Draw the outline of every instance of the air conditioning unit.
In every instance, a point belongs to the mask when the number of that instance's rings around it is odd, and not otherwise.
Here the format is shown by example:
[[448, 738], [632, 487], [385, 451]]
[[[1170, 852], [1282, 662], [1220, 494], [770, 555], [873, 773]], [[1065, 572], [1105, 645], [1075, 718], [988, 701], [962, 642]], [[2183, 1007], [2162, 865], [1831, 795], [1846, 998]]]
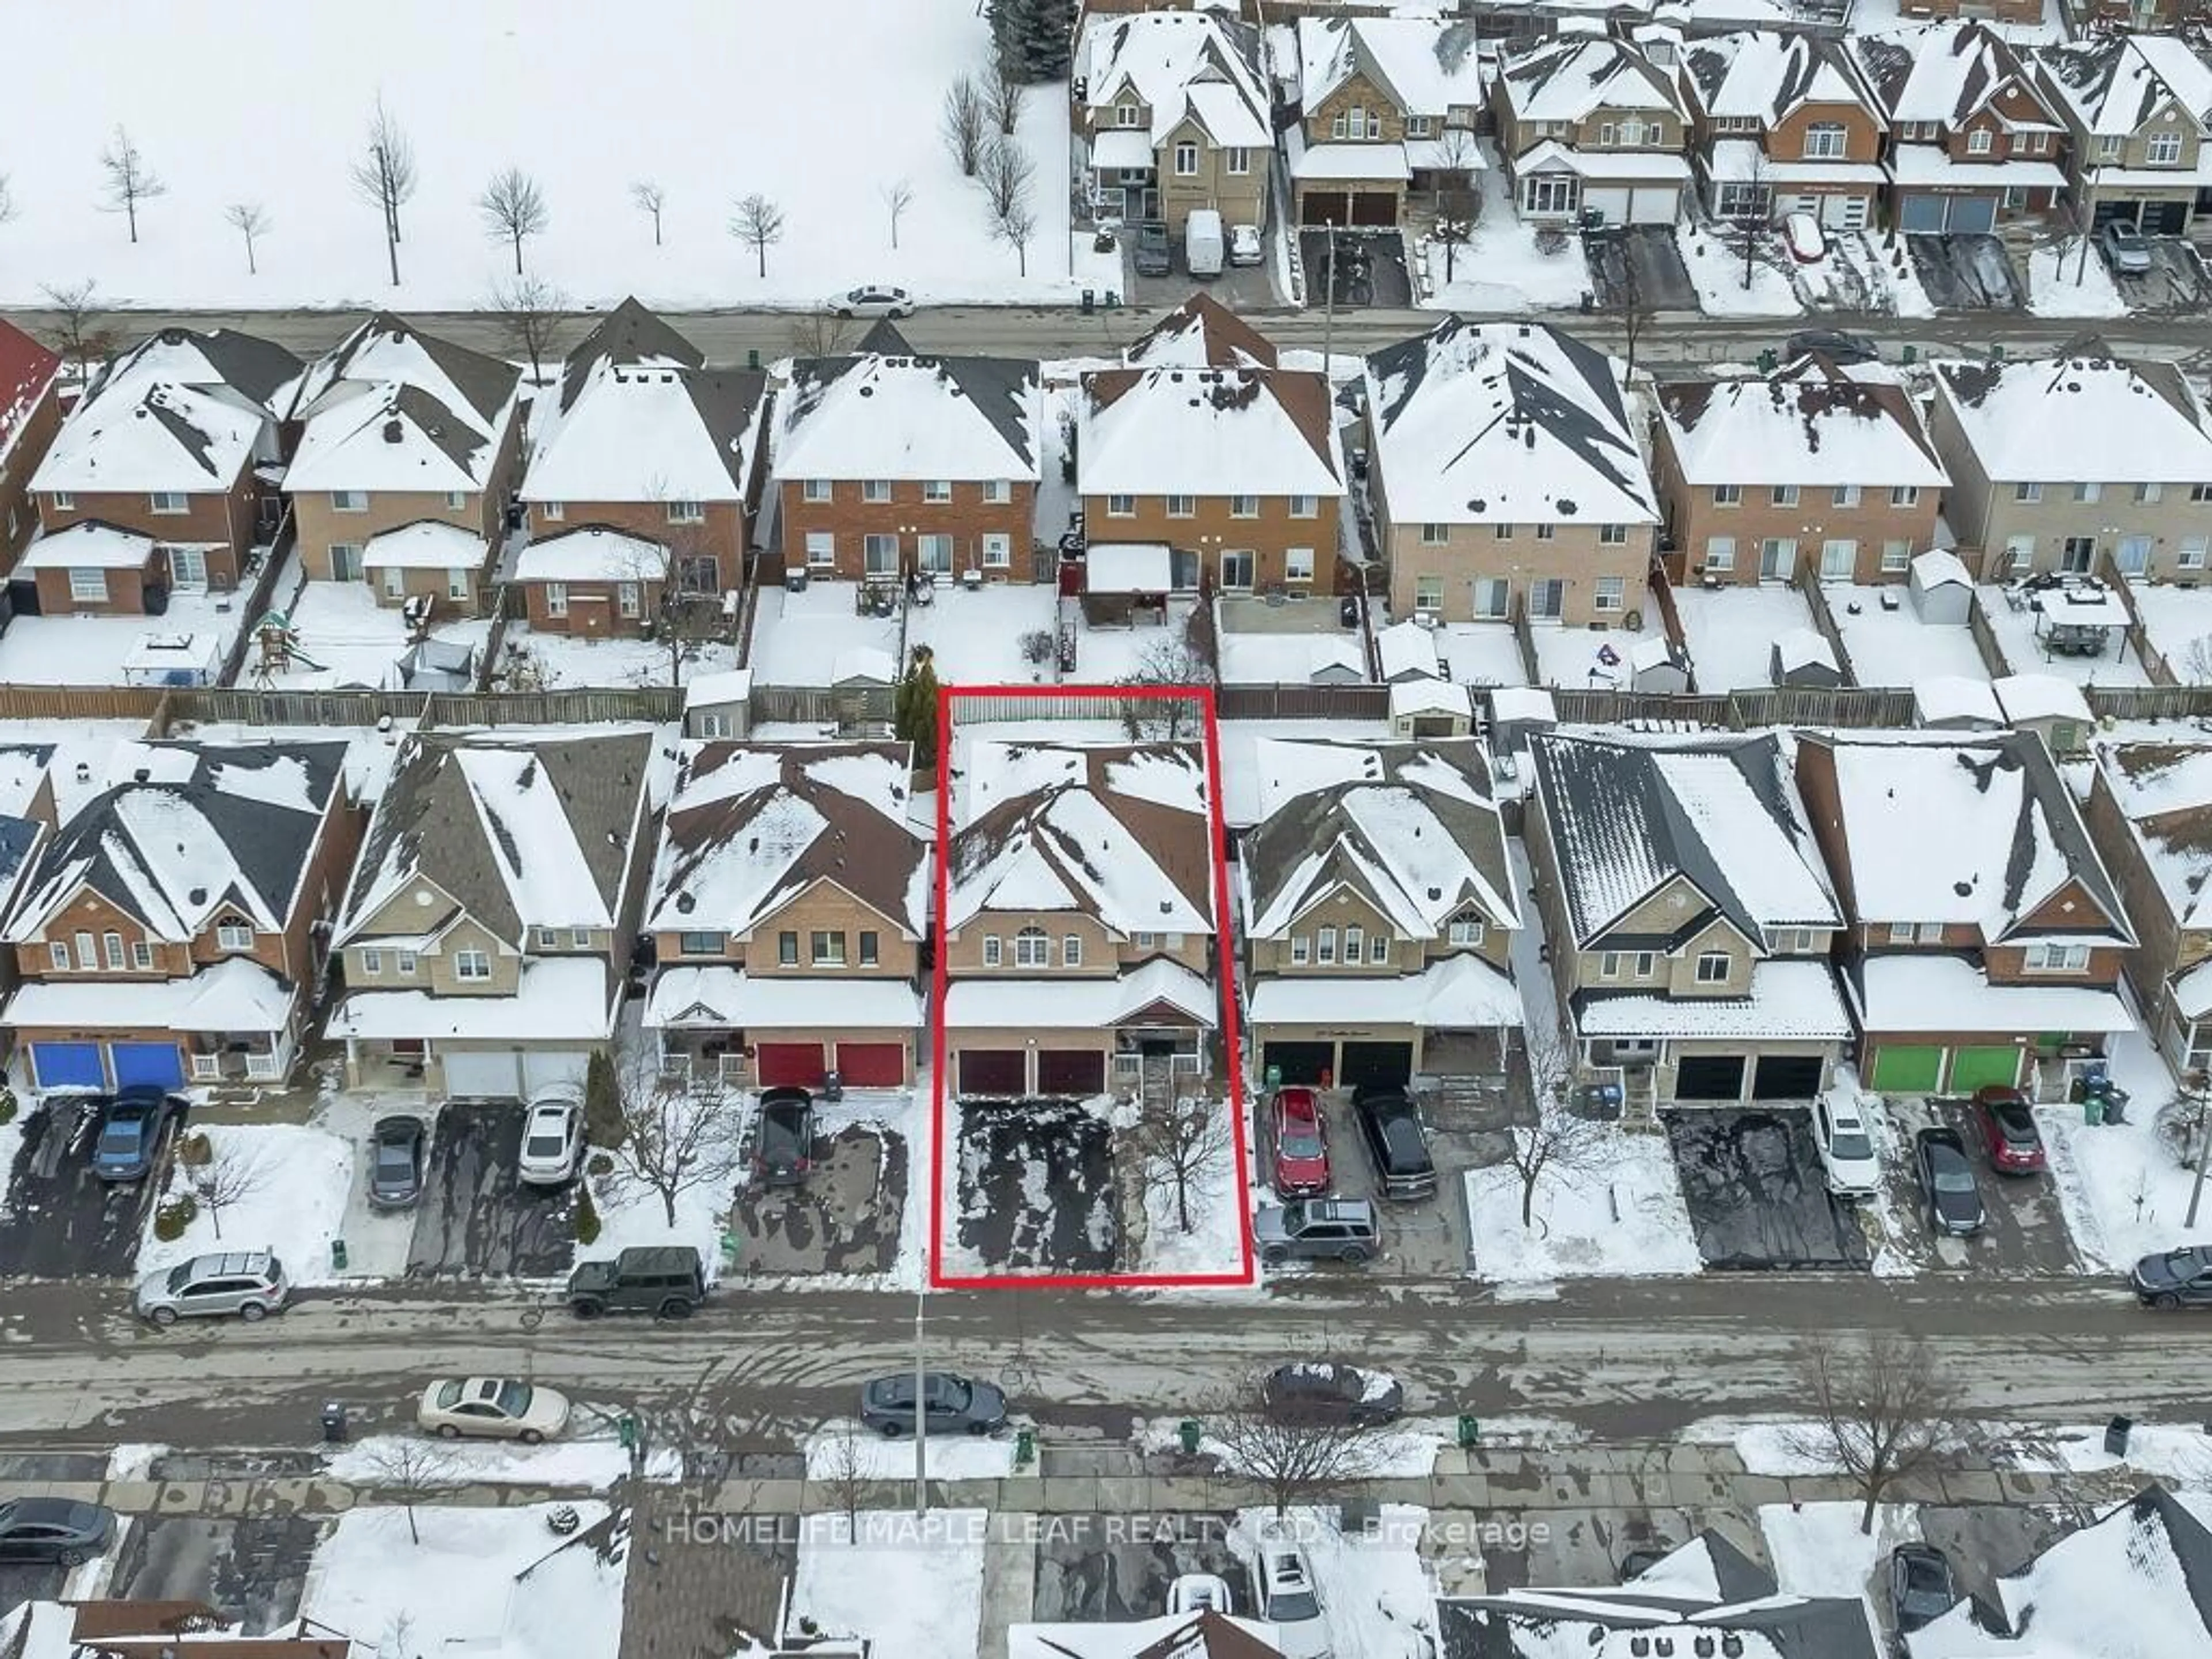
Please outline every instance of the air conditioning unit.
[[1432, 630], [1442, 625], [1440, 612], [1433, 610], [1416, 610], [1413, 618], [1414, 623], [1420, 628]]

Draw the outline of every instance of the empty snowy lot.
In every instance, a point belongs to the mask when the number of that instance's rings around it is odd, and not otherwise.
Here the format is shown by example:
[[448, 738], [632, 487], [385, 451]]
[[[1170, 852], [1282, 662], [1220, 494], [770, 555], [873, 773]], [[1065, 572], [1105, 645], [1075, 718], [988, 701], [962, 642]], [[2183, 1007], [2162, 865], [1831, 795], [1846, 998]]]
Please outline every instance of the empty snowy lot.
[[[471, 308], [514, 273], [511, 253], [489, 240], [477, 200], [495, 173], [516, 165], [541, 185], [550, 224], [526, 245], [527, 266], [581, 303], [605, 305], [632, 291], [655, 307], [811, 302], [862, 282], [896, 282], [927, 299], [1047, 298], [1068, 294], [1066, 88], [1032, 88], [1018, 134], [1035, 164], [1036, 229], [1024, 282], [1012, 249], [994, 242], [981, 190], [961, 178], [937, 131], [942, 93], [956, 74], [981, 69], [988, 32], [972, 0], [811, 0], [805, 4], [719, 5], [706, 0], [633, 0], [611, 33], [607, 15], [512, 0], [391, 0], [374, 15], [260, 0], [84, 0], [59, 29], [21, 0], [7, 0], [21, 38], [39, 40], [39, 73], [15, 76], [0, 107], [0, 163], [18, 213], [0, 228], [0, 304], [40, 304], [42, 286], [94, 279], [111, 304]], [[412, 144], [420, 184], [402, 212], [401, 286], [390, 285], [380, 213], [349, 183], [378, 95]], [[106, 210], [103, 155], [119, 122], [166, 192], [141, 204], [136, 246], [121, 213]], [[728, 234], [732, 200], [757, 191], [781, 206], [787, 223], [760, 279], [753, 251]], [[255, 276], [225, 209], [244, 202], [266, 210]], [[903, 177], [913, 189], [894, 253], [882, 191]], [[664, 191], [663, 244], [631, 195], [639, 180]]]

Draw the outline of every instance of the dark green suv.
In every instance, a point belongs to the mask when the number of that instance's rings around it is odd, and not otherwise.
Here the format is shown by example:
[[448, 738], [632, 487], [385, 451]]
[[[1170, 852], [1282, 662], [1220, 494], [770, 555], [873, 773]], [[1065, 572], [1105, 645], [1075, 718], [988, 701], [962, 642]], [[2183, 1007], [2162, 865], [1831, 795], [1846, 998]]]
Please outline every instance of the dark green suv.
[[624, 1249], [613, 1260], [579, 1263], [569, 1278], [566, 1296], [571, 1310], [578, 1318], [591, 1319], [607, 1313], [646, 1314], [665, 1319], [686, 1319], [706, 1297], [706, 1279], [697, 1250], [688, 1247], [641, 1247]]

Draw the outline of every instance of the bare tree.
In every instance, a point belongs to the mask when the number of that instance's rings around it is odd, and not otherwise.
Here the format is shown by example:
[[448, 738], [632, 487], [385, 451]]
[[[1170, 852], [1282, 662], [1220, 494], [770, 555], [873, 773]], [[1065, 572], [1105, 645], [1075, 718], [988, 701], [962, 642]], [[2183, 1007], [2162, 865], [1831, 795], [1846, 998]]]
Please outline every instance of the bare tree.
[[272, 1173], [266, 1163], [251, 1155], [235, 1142], [227, 1141], [211, 1146], [206, 1161], [191, 1170], [189, 1177], [191, 1191], [201, 1210], [209, 1215], [216, 1241], [222, 1238], [222, 1213], [264, 1188]]
[[1036, 229], [1036, 217], [1034, 209], [1025, 201], [1018, 204], [999, 219], [994, 233], [997, 238], [1015, 249], [1018, 254], [1019, 275], [1025, 278], [1027, 250]]
[[1753, 283], [1758, 251], [1771, 223], [1774, 195], [1765, 152], [1754, 149], [1747, 177], [1735, 182], [1737, 210], [1724, 221], [1729, 246], [1742, 256], [1742, 270], [1739, 286], [1748, 291]]
[[257, 202], [246, 203], [230, 204], [223, 210], [226, 222], [243, 234], [248, 256], [250, 275], [257, 275], [256, 244], [258, 238], [270, 228], [270, 221], [264, 205]]
[[[1208, 661], [1186, 629], [1162, 633], [1151, 641], [1139, 654], [1136, 665], [1118, 684], [1134, 688], [1184, 688], [1210, 684], [1215, 678]], [[1196, 736], [1202, 720], [1195, 697], [1146, 696], [1124, 697], [1121, 719], [1131, 740], [1174, 741]]]
[[[420, 1659], [414, 1650], [414, 1620], [412, 1614], [403, 1610], [394, 1613], [388, 1620], [375, 1647], [376, 1659]], [[305, 1633], [303, 1620], [301, 1635]]]
[[102, 310], [96, 299], [96, 283], [88, 277], [78, 283], [66, 285], [42, 284], [41, 293], [56, 316], [52, 331], [55, 346], [76, 366], [80, 379], [89, 379], [93, 360], [107, 353], [112, 338], [102, 324]]
[[393, 1437], [376, 1440], [361, 1448], [361, 1456], [369, 1473], [366, 1484], [380, 1493], [398, 1501], [404, 1510], [412, 1542], [419, 1547], [422, 1541], [415, 1507], [452, 1483], [457, 1466], [448, 1451], [434, 1441]]
[[500, 315], [502, 331], [510, 347], [526, 355], [530, 362], [533, 384], [544, 382], [543, 362], [569, 303], [568, 295], [556, 286], [538, 276], [519, 276], [507, 283], [494, 288], [490, 307]]
[[847, 1543], [858, 1543], [858, 1516], [872, 1479], [855, 1425], [848, 1421], [840, 1424], [820, 1454], [821, 1474], [817, 1478], [845, 1520]]
[[419, 176], [411, 142], [385, 106], [380, 94], [373, 110], [365, 150], [351, 165], [349, 171], [357, 195], [379, 209], [384, 225], [392, 284], [397, 287], [400, 281], [397, 250], [402, 240], [400, 209], [414, 194]]
[[106, 149], [101, 153], [100, 162], [106, 177], [107, 210], [122, 212], [126, 217], [130, 240], [135, 245], [138, 240], [137, 212], [141, 204], [167, 193], [167, 185], [150, 167], [125, 127], [118, 124]]
[[616, 1057], [614, 1076], [623, 1133], [619, 1146], [605, 1150], [613, 1167], [608, 1180], [618, 1192], [651, 1192], [661, 1200], [667, 1225], [675, 1226], [677, 1200], [690, 1191], [732, 1181], [741, 1166], [741, 1152], [730, 1099], [720, 1085], [710, 1079], [698, 1084], [662, 1077], [647, 1046], [635, 1043]]
[[954, 81], [945, 94], [940, 121], [944, 138], [963, 177], [975, 178], [984, 155], [989, 118], [986, 100], [971, 77], [963, 75]]
[[[888, 214], [891, 248], [895, 251], [898, 248], [900, 223], [903, 213], [915, 198], [913, 188], [908, 179], [902, 178], [884, 187], [881, 193]], [[0, 202], [4, 202], [4, 179], [0, 179]]]
[[1622, 244], [1623, 256], [1616, 267], [1617, 281], [1613, 283], [1609, 309], [1616, 318], [1625, 337], [1626, 353], [1623, 379], [1624, 389], [1633, 381], [1638, 342], [1651, 313], [1642, 289], [1638, 262]]
[[993, 139], [982, 155], [978, 178], [983, 186], [994, 222], [1002, 221], [1029, 198], [1035, 172], [1034, 163], [1024, 149], [1018, 143], [1004, 138]]
[[1480, 215], [1481, 198], [1474, 179], [1482, 165], [1478, 142], [1471, 128], [1446, 127], [1436, 141], [1435, 169], [1438, 175], [1437, 212], [1431, 234], [1446, 249], [1446, 282], [1455, 280], [1457, 250], [1471, 241]]
[[1133, 1130], [1137, 1151], [1148, 1181], [1174, 1188], [1179, 1230], [1187, 1235], [1194, 1230], [1190, 1205], [1191, 1190], [1220, 1172], [1233, 1154], [1233, 1135], [1224, 1104], [1192, 1097], [1158, 1100], [1144, 1107]]
[[[0, 224], [5, 224], [17, 216], [18, 208], [13, 195], [9, 174], [0, 173]], [[894, 229], [894, 246], [896, 246], [896, 229]]]
[[1010, 136], [1015, 132], [1022, 109], [1024, 88], [1014, 67], [1004, 55], [997, 55], [988, 70], [980, 91], [989, 118], [1000, 135]]
[[631, 199], [637, 207], [650, 216], [653, 227], [655, 246], [663, 245], [663, 211], [665, 204], [665, 191], [658, 182], [641, 179], [630, 186]]
[[824, 357], [842, 355], [851, 342], [853, 321], [826, 307], [799, 313], [792, 322], [789, 336], [795, 355], [803, 357]]
[[1571, 1050], [1558, 1035], [1529, 1034], [1524, 1042], [1529, 1073], [1533, 1121], [1512, 1127], [1505, 1160], [1521, 1182], [1521, 1218], [1524, 1230], [1534, 1226], [1535, 1194], [1548, 1176], [1571, 1183], [1596, 1177], [1613, 1160], [1616, 1142], [1605, 1125], [1575, 1115], [1568, 1107], [1568, 1087], [1574, 1073]]
[[515, 274], [520, 276], [524, 271], [524, 242], [527, 237], [543, 233], [550, 222], [542, 189], [532, 177], [512, 165], [494, 176], [478, 198], [477, 205], [489, 237], [495, 241], [507, 241], [513, 248]]
[[769, 247], [781, 241], [785, 226], [784, 211], [765, 195], [753, 191], [736, 202], [729, 225], [730, 234], [755, 251], [758, 276], [766, 279], [766, 254]]
[[1318, 1500], [1369, 1474], [1375, 1466], [1371, 1429], [1299, 1408], [1287, 1401], [1270, 1399], [1263, 1374], [1248, 1378], [1206, 1419], [1211, 1436], [1223, 1449], [1225, 1462], [1261, 1488], [1279, 1519], [1292, 1504]]
[[1888, 1330], [1873, 1330], [1850, 1350], [1840, 1350], [1823, 1334], [1810, 1338], [1804, 1361], [1804, 1386], [1814, 1408], [1814, 1422], [1797, 1436], [1802, 1454], [1839, 1468], [1856, 1481], [1863, 1503], [1859, 1529], [1869, 1534], [1881, 1499], [1894, 1484], [1943, 1459], [1960, 1442], [1959, 1397], [1925, 1340]]

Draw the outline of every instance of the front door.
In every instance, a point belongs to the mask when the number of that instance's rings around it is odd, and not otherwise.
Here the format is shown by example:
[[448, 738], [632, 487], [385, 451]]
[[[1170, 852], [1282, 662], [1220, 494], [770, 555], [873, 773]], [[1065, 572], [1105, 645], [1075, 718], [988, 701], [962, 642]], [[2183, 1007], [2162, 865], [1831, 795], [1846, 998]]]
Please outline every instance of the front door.
[[2119, 540], [2115, 550], [2115, 562], [2119, 573], [2132, 575], [2142, 574], [2148, 567], [2154, 538], [2147, 536], [2127, 536]]
[[204, 587], [208, 577], [204, 550], [191, 547], [173, 547], [167, 550], [173, 586], [183, 588]]
[[1565, 586], [1565, 579], [1551, 578], [1534, 580], [1530, 585], [1528, 611], [1533, 619], [1558, 620], [1563, 617]]
[[1792, 574], [1795, 552], [1794, 542], [1769, 538], [1761, 544], [1759, 574], [1761, 581], [1787, 581]]

